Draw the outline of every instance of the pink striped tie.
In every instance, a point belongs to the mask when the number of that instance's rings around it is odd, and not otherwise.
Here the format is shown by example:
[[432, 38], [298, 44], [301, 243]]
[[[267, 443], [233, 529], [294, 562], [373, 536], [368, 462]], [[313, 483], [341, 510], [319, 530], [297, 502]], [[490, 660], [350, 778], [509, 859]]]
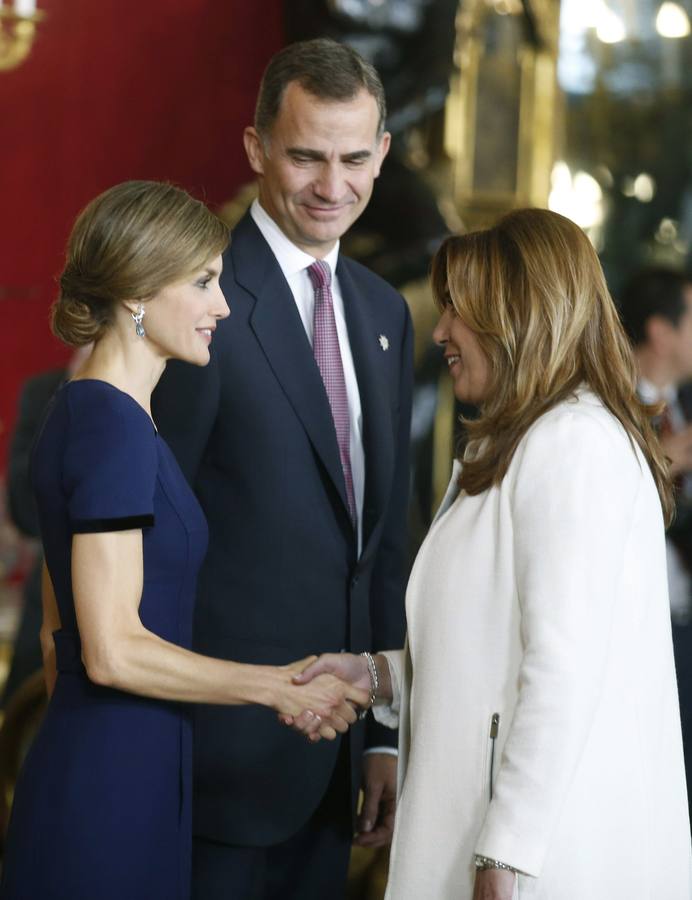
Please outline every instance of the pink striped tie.
[[348, 505], [352, 523], [356, 523], [356, 510], [350, 456], [350, 425], [348, 399], [335, 319], [331, 289], [331, 273], [329, 265], [321, 260], [316, 260], [307, 270], [314, 288], [315, 300], [313, 330], [313, 352], [322, 377], [331, 408], [345, 482]]

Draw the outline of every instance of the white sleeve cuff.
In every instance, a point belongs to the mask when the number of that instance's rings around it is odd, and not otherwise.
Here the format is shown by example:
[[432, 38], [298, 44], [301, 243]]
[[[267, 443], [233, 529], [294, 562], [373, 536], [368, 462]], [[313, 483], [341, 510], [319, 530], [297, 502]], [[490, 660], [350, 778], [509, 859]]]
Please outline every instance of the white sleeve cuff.
[[401, 698], [401, 680], [403, 676], [403, 668], [404, 650], [391, 650], [389, 651], [379, 651], [386, 659], [390, 674], [392, 693], [392, 701], [388, 704], [376, 705], [371, 709], [376, 720], [384, 726], [394, 729], [399, 727], [399, 714]]

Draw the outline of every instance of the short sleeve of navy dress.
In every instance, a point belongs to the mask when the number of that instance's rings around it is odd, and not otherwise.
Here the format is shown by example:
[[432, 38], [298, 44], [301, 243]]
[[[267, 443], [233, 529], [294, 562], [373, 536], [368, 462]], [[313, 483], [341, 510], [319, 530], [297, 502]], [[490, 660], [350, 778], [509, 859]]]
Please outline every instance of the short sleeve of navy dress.
[[[65, 446], [63, 473], [63, 484], [71, 533], [78, 533], [120, 530], [149, 527], [154, 524], [154, 496], [158, 467], [157, 440], [153, 423], [133, 399], [104, 383], [94, 388], [94, 382], [76, 382], [66, 390], [68, 412], [72, 413]], [[40, 478], [40, 454], [33, 459], [36, 478]], [[93, 403], [95, 391], [104, 395], [100, 403]]]
[[[190, 648], [197, 573], [207, 547], [206, 521], [169, 448], [158, 435], [148, 414], [131, 396], [103, 381], [85, 379], [67, 383], [55, 394], [35, 446], [31, 464], [45, 557], [56, 597], [61, 627], [54, 635], [58, 675], [54, 693], [18, 780], [3, 864], [0, 900], [35, 898], [43, 900], [188, 900], [190, 889], [191, 825], [191, 726], [185, 705], [141, 696], [90, 683], [81, 660], [81, 644], [71, 584], [71, 550], [75, 535], [138, 529], [142, 531], [143, 587], [138, 612], [145, 628], [163, 639]], [[99, 603], [97, 593], [86, 602]]]

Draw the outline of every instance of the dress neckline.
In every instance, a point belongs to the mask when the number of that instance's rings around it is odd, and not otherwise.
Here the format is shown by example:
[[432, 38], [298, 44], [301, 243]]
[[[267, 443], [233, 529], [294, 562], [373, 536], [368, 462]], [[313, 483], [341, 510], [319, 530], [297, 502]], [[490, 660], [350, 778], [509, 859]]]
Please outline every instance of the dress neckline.
[[129, 399], [143, 415], [147, 417], [153, 429], [156, 436], [158, 436], [158, 430], [152, 418], [146, 410], [132, 395], [109, 382], [103, 379], [93, 378], [76, 378], [65, 381], [62, 387], [65, 388], [72, 385], [80, 384], [86, 384], [90, 383], [104, 386], [121, 395]]

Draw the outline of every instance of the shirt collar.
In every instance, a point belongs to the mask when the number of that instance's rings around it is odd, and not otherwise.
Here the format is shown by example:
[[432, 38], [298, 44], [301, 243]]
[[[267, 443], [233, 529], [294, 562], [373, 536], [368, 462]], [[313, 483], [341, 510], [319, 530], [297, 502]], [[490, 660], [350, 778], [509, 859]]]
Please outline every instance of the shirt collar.
[[670, 384], [662, 387], [657, 386], [644, 377], [640, 377], [638, 384], [638, 392], [642, 400], [648, 404], [652, 404], [664, 402], [668, 405], [674, 404], [677, 399], [677, 391], [674, 385]]
[[[315, 257], [303, 251], [292, 242], [288, 238], [261, 205], [256, 198], [250, 207], [250, 213], [255, 223], [272, 250], [283, 273], [286, 278], [296, 274], [306, 269], [315, 261]], [[323, 259], [329, 266], [333, 276], [335, 272], [338, 259], [340, 242], [338, 240], [334, 247]]]

